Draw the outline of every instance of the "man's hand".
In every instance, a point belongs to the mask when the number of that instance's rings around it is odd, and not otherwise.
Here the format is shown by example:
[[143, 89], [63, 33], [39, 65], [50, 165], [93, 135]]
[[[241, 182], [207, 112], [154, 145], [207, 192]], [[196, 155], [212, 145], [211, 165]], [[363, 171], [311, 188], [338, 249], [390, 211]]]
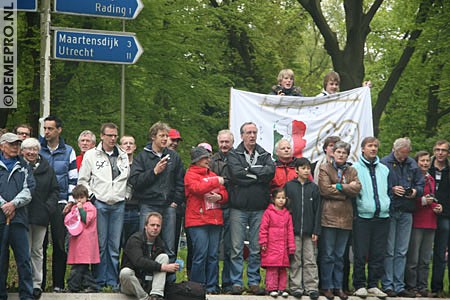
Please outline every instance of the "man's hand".
[[157, 175], [161, 173], [166, 169], [169, 158], [170, 157], [166, 156], [159, 161], [158, 162], [154, 168], [154, 174]]
[[10, 217], [10, 219], [12, 218], [15, 213], [15, 209], [16, 209], [15, 205], [11, 202], [8, 202], [1, 206], [1, 208], [6, 217]]
[[170, 263], [168, 264], [162, 264], [161, 267], [161, 271], [164, 272], [175, 272], [179, 270], [179, 264], [177, 263]]

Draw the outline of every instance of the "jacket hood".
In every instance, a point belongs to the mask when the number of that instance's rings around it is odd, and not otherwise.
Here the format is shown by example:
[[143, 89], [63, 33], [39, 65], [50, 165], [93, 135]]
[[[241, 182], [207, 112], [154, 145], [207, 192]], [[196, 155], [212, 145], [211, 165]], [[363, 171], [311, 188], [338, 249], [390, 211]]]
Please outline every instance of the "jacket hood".
[[190, 171], [195, 173], [198, 174], [203, 175], [207, 175], [211, 173], [210, 169], [204, 167], [200, 167], [195, 165], [191, 165], [189, 168]]
[[285, 214], [290, 212], [285, 208], [287, 207], [285, 207], [281, 210], [276, 209], [275, 205], [272, 203], [271, 202], [267, 208], [269, 210], [274, 212], [275, 213], [280, 215], [284, 215]]

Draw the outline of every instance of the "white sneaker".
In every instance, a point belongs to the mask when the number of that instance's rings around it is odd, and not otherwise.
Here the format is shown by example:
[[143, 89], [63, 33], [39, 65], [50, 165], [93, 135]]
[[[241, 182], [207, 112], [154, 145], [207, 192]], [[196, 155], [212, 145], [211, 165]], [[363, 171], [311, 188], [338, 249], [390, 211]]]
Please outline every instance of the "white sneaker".
[[368, 291], [365, 287], [361, 287], [363, 288], [360, 288], [354, 292], [354, 296], [357, 296], [363, 298], [367, 297], [368, 293]]
[[386, 298], [388, 295], [382, 291], [378, 288], [376, 287], [372, 287], [374, 288], [371, 288], [367, 290], [368, 294], [369, 294], [376, 297], [381, 298]]
[[270, 296], [276, 298], [278, 295], [278, 291], [271, 291], [269, 294]]
[[284, 298], [288, 298], [289, 297], [289, 293], [285, 291], [280, 291], [282, 297]]

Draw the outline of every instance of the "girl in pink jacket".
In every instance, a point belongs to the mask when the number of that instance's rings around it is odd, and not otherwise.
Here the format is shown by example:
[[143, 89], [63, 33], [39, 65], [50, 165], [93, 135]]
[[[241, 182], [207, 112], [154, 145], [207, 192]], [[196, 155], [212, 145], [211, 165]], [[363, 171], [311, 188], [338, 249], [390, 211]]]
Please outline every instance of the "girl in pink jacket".
[[287, 283], [287, 272], [286, 268], [290, 266], [289, 255], [294, 254], [295, 250], [294, 233], [292, 219], [291, 215], [285, 207], [287, 200], [284, 189], [276, 189], [272, 191], [272, 202], [265, 211], [262, 217], [260, 227], [259, 242], [261, 249], [261, 266], [266, 268], [266, 289], [271, 297], [276, 297], [280, 295], [286, 298], [290, 295], [285, 291]]
[[98, 238], [97, 227], [97, 212], [95, 207], [92, 203], [88, 201], [88, 191], [86, 187], [82, 185], [78, 185], [73, 189], [72, 194], [77, 203], [65, 217], [65, 224], [70, 234], [68, 255], [66, 263], [72, 265], [68, 281], [68, 287], [70, 292], [97, 292], [97, 288], [95, 280], [90, 269], [90, 264], [97, 264], [100, 262]]

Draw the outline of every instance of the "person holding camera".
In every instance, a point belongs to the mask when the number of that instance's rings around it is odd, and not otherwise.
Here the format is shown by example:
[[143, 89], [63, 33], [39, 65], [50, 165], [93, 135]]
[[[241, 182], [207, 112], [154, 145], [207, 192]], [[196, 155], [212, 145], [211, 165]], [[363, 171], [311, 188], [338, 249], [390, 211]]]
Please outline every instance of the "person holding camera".
[[279, 73], [277, 78], [278, 84], [273, 86], [271, 92], [269, 93], [270, 95], [289, 96], [303, 96], [300, 87], [294, 86], [294, 74], [293, 70], [289, 69], [284, 69], [279, 72]]
[[415, 199], [422, 196], [424, 187], [424, 177], [415, 160], [409, 157], [411, 150], [411, 142], [409, 138], [400, 138], [394, 141], [392, 152], [388, 155], [381, 159], [381, 162], [388, 167], [389, 171], [388, 182], [388, 192], [391, 200], [390, 209], [390, 226], [387, 240], [386, 255], [384, 263], [385, 271], [382, 280], [382, 286], [385, 293], [390, 297], [415, 297], [415, 293], [410, 291], [405, 288], [404, 277], [406, 262], [406, 256], [408, 251], [413, 219], [412, 214], [416, 209]]
[[430, 154], [426, 151], [420, 151], [416, 153], [415, 159], [425, 179], [425, 183], [423, 197], [416, 197], [416, 210], [413, 215], [413, 225], [407, 258], [405, 274], [405, 281], [407, 289], [414, 292], [419, 297], [432, 297], [431, 293], [427, 290], [428, 284], [429, 264], [432, 256], [434, 236], [437, 225], [437, 214], [442, 213], [442, 207], [434, 196], [435, 192], [435, 180], [428, 172], [431, 161]]

